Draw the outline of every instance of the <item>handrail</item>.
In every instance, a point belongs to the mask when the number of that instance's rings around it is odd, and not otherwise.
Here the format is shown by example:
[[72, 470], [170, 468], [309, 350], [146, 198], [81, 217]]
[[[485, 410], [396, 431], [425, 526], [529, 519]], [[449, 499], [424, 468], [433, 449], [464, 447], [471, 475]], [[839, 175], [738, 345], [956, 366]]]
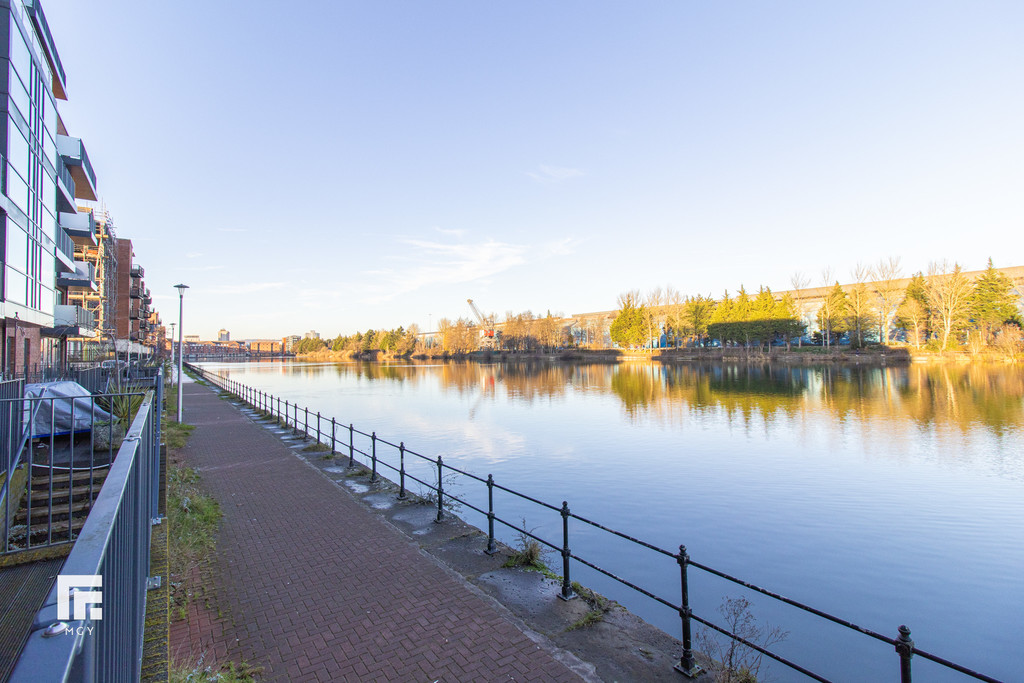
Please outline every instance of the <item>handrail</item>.
[[[445, 498], [457, 501], [484, 515], [488, 522], [487, 553], [495, 550], [494, 522], [498, 522], [560, 553], [562, 557], [561, 599], [575, 598], [570, 579], [570, 558], [678, 613], [681, 619], [683, 652], [675, 669], [689, 677], [697, 676], [702, 670], [696, 662], [692, 649], [691, 620], [696, 621], [814, 680], [827, 681], [824, 677], [693, 612], [689, 606], [687, 570], [692, 567], [734, 583], [850, 630], [893, 646], [900, 660], [901, 682], [910, 683], [911, 659], [916, 655], [967, 676], [990, 683], [1000, 683], [997, 679], [917, 648], [906, 625], [900, 625], [898, 637], [892, 638], [690, 559], [685, 547], [681, 545], [678, 552], [673, 552], [572, 513], [564, 500], [560, 507], [496, 483], [490, 473], [486, 479], [445, 464], [440, 456], [433, 459], [411, 450], [401, 442], [397, 445], [378, 436], [376, 432], [366, 433], [348, 424], [349, 440], [340, 444], [348, 449], [350, 467], [354, 465], [356, 452], [370, 460], [371, 481], [376, 481], [378, 463], [400, 474], [400, 499], [405, 497], [404, 479], [410, 478], [427, 487], [437, 498], [437, 522], [443, 521]], [[681, 579], [681, 604], [676, 604], [571, 552], [568, 522], [571, 518], [675, 560]], [[238, 397], [253, 408], [270, 414], [294, 430], [324, 443], [320, 412], [316, 413], [316, 432], [310, 433], [308, 408], [303, 409], [306, 415], [305, 425], [299, 422], [299, 405], [285, 400], [282, 414], [280, 398], [187, 363], [189, 369], [220, 388]], [[560, 545], [495, 515], [493, 505], [494, 488], [560, 514], [562, 518], [562, 540]], [[488, 491], [488, 510], [484, 511], [444, 491], [444, 471], [456, 473], [486, 484]], [[436, 466], [436, 484], [430, 484], [408, 473], [405, 468], [405, 455], [412, 455]], [[377, 451], [378, 443], [399, 451], [400, 463], [397, 467], [382, 460]], [[337, 419], [331, 418], [330, 444], [332, 453], [337, 452]], [[357, 448], [354, 443], [355, 434], [371, 440], [369, 452]]]
[[[152, 476], [158, 468], [160, 455], [157, 426], [160, 408], [154, 394], [160, 395], [159, 386], [146, 392], [138, 411], [111, 465], [105, 481], [52, 589], [35, 617], [28, 639], [9, 680], [13, 682], [48, 681], [139, 680], [145, 621], [146, 593], [150, 568], [151, 513], [153, 500], [159, 496], [159, 477]], [[88, 609], [77, 615], [74, 603], [67, 618], [58, 618], [59, 591], [67, 589], [61, 577], [100, 577], [101, 614]], [[75, 602], [74, 586], [85, 586], [72, 580], [71, 604]]]

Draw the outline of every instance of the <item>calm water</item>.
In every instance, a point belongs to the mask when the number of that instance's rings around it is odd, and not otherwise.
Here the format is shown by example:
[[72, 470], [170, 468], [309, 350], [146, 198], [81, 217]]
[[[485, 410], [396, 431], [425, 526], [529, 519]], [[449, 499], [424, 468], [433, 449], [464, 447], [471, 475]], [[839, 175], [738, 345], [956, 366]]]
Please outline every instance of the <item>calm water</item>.
[[[262, 364], [206, 364], [206, 368], [322, 413], [451, 464], [556, 505], [567, 499], [573, 512], [671, 550], [685, 543], [693, 559], [893, 637], [902, 622], [910, 626], [918, 647], [1005, 680], [1021, 680], [1024, 661], [1024, 369], [1003, 367], [916, 366], [898, 369], [859, 369], [714, 366], [499, 364]], [[747, 595], [759, 620], [791, 631], [777, 650], [829, 678], [848, 681], [898, 680], [898, 661], [890, 646], [846, 631], [691, 569], [691, 603], [696, 614], [715, 620], [722, 597]], [[573, 524], [572, 551], [676, 602], [679, 570], [673, 561]], [[671, 610], [581, 567], [572, 577], [614, 598], [678, 638], [678, 619]], [[496, 497], [496, 513], [556, 540], [561, 536], [559, 515], [504, 497]], [[918, 680], [966, 680], [916, 657], [913, 665]], [[485, 490], [476, 484], [452, 482], [454, 494], [485, 507]], [[770, 672], [777, 681], [800, 678], [779, 665]], [[462, 512], [470, 522], [485, 525], [471, 510]]]

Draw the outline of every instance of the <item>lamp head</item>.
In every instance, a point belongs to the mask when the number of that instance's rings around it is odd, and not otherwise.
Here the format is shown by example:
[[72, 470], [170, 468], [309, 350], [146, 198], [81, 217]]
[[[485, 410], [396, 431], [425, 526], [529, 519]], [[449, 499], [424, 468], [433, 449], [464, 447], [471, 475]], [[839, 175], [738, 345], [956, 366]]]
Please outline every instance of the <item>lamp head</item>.
[[189, 288], [187, 285], [183, 284], [178, 284], [173, 286], [177, 289], [178, 289], [180, 297], [184, 295], [184, 290]]

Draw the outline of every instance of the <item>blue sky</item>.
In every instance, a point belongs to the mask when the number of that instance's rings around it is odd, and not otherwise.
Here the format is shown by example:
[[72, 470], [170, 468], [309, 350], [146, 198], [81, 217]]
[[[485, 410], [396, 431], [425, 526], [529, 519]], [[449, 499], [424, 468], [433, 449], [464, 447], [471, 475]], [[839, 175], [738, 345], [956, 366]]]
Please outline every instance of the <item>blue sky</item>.
[[611, 309], [622, 290], [670, 285], [690, 294], [766, 286], [787, 290], [793, 272], [802, 271], [817, 285], [826, 266], [845, 282], [855, 265], [899, 255], [907, 274], [945, 258], [979, 270], [991, 254], [997, 265], [1024, 265], [1024, 3], [1016, 2], [479, 2], [175, 2], [46, 0], [44, 7], [67, 73], [69, 99], [60, 109], [70, 133], [84, 139], [98, 175], [99, 190], [122, 236], [131, 238], [165, 322], [177, 321], [176, 282], [187, 283], [185, 332], [211, 339], [222, 326], [235, 338], [274, 337], [315, 329], [325, 336], [468, 315], [467, 297], [487, 311], [579, 312]]

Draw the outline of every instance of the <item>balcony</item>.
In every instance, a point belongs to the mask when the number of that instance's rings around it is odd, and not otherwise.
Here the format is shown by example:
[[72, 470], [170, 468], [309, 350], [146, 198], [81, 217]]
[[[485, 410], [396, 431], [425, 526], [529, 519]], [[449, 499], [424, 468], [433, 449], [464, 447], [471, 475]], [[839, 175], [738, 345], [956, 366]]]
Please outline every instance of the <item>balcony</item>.
[[56, 165], [57, 204], [58, 211], [71, 213], [77, 211], [75, 200], [75, 182], [70, 171], [64, 163], [62, 157], [58, 156]]
[[144, 290], [138, 286], [134, 286], [130, 288], [129, 293], [130, 298], [135, 299], [142, 299]]
[[61, 228], [73, 239], [76, 244], [86, 246], [97, 246], [97, 226], [93, 215], [91, 211], [84, 212], [59, 212], [58, 217], [58, 222]]
[[41, 37], [41, 45], [52, 74], [52, 92], [57, 99], [66, 100], [66, 77], [64, 69], [58, 54], [43, 10], [39, 2], [35, 1], [24, 2], [26, 12], [35, 26], [37, 34]]
[[149, 330], [150, 326], [147, 320], [140, 320], [139, 325], [139, 329], [144, 332]]
[[63, 287], [76, 287], [87, 288], [93, 291], [98, 291], [98, 286], [95, 279], [95, 269], [93, 264], [87, 262], [75, 261], [74, 266], [75, 270], [70, 272], [62, 273], [58, 273], [56, 279], [56, 285]]
[[43, 336], [68, 337], [95, 337], [97, 333], [96, 326], [95, 314], [77, 305], [56, 305], [54, 315], [54, 328], [43, 330]]
[[55, 256], [68, 271], [75, 270], [74, 251], [74, 244], [71, 238], [59, 226], [55, 235]]
[[129, 310], [129, 318], [132, 320], [136, 320], [145, 319], [141, 308], [137, 307], [131, 307]]
[[132, 278], [143, 278], [145, 274], [143, 266], [137, 265], [133, 265], [131, 268], [130, 274]]
[[73, 190], [75, 198], [92, 201], [97, 201], [96, 186], [96, 177], [86, 150], [80, 138], [73, 137], [57, 134], [57, 150], [61, 158], [73, 177], [75, 186]]

